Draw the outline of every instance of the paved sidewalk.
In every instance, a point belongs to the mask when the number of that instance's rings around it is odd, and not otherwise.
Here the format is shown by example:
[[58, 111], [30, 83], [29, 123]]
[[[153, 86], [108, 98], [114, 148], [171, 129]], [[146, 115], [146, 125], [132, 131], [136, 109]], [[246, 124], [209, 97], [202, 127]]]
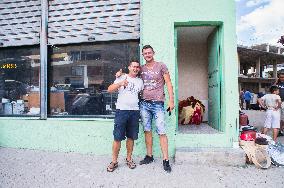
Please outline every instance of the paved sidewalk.
[[[258, 169], [253, 166], [245, 167], [229, 167], [203, 166], [173, 165], [173, 171], [169, 175], [162, 170], [161, 159], [158, 159], [153, 163], [149, 165], [139, 166], [134, 170], [130, 170], [123, 162], [123, 158], [120, 158], [120, 166], [115, 172], [111, 173], [106, 172], [106, 167], [110, 161], [111, 156], [103, 156], [85, 155], [73, 153], [69, 153], [49, 152], [33, 150], [4, 148], [0, 148], [0, 188], [7, 188], [13, 187], [20, 188], [26, 188], [45, 187], [49, 188], [58, 187], [62, 188], [69, 187], [75, 188], [94, 187], [133, 187], [137, 188], [144, 187], [161, 187], [165, 188], [170, 187], [208, 187], [259, 187], [284, 187], [284, 168], [273, 167], [267, 170]], [[135, 159], [136, 162], [141, 159]]]

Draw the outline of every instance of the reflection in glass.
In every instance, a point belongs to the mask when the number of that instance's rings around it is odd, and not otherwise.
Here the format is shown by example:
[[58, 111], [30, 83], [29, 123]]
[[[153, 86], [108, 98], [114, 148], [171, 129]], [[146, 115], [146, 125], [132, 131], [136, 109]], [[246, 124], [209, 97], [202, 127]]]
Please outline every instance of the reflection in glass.
[[68, 116], [89, 115], [94, 116], [112, 117], [115, 112], [115, 103], [117, 99], [117, 93], [111, 94], [107, 92], [107, 87], [114, 81], [116, 72], [122, 68], [126, 73], [127, 71], [128, 62], [132, 59], [138, 59], [139, 42], [128, 41], [130, 42], [118, 42], [94, 44], [86, 44], [62, 46], [54, 46], [50, 48], [51, 54], [50, 58], [49, 85], [50, 92], [49, 95], [49, 115], [54, 116]]
[[0, 49], [0, 112], [1, 116], [11, 116], [34, 115], [40, 115], [40, 97], [39, 93], [40, 65], [40, 53], [39, 48], [35, 48], [27, 47], [22, 48], [16, 47], [18, 48], [10, 48]]

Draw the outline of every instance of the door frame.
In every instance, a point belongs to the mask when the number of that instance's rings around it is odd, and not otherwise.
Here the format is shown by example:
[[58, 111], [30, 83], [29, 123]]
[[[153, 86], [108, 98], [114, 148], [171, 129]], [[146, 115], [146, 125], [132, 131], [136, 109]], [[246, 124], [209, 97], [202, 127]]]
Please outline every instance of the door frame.
[[[219, 130], [217, 131], [225, 132], [226, 126], [225, 121], [225, 117], [223, 117], [223, 114], [225, 114], [224, 95], [224, 79], [223, 81], [224, 73], [224, 64], [223, 66], [224, 58], [224, 52], [223, 54], [224, 46], [224, 33], [223, 22], [221, 21], [189, 21], [187, 22], [175, 22], [174, 25], [174, 34], [175, 64], [175, 88], [174, 90], [176, 94], [175, 97], [175, 103], [177, 107], [178, 105], [178, 67], [177, 56], [178, 58], [177, 49], [178, 46], [177, 41], [177, 28], [184, 27], [195, 27], [210, 26], [214, 26], [217, 28], [219, 45], [219, 64], [220, 90], [220, 104], [219, 123]], [[176, 119], [176, 129], [178, 132], [178, 110], [175, 111]]]

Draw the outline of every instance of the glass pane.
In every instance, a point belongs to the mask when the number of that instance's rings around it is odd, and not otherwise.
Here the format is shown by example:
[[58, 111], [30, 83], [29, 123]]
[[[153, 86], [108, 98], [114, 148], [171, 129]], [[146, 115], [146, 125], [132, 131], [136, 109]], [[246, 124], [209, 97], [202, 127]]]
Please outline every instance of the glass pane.
[[117, 98], [117, 93], [108, 94], [107, 90], [108, 86], [113, 83], [117, 71], [122, 68], [127, 73], [128, 62], [132, 59], [138, 59], [139, 43], [131, 41], [132, 42], [118, 42], [94, 44], [86, 44], [62, 46], [52, 46], [50, 49], [51, 53], [49, 70], [49, 116], [90, 116], [113, 117], [115, 112], [115, 105]]
[[1, 116], [36, 116], [40, 114], [40, 91], [39, 87], [40, 73], [40, 51], [38, 47], [27, 47], [21, 48], [10, 48], [0, 49], [0, 101], [1, 103], [0, 108], [0, 112]]

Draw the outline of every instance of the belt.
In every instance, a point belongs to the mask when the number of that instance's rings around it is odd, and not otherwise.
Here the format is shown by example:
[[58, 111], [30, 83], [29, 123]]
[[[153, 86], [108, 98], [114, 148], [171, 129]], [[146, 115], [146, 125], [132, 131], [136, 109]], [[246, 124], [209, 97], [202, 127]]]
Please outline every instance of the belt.
[[151, 100], [146, 100], [142, 99], [142, 103], [143, 102], [154, 104], [155, 103], [156, 104], [160, 104], [164, 105], [164, 102], [163, 101]]

